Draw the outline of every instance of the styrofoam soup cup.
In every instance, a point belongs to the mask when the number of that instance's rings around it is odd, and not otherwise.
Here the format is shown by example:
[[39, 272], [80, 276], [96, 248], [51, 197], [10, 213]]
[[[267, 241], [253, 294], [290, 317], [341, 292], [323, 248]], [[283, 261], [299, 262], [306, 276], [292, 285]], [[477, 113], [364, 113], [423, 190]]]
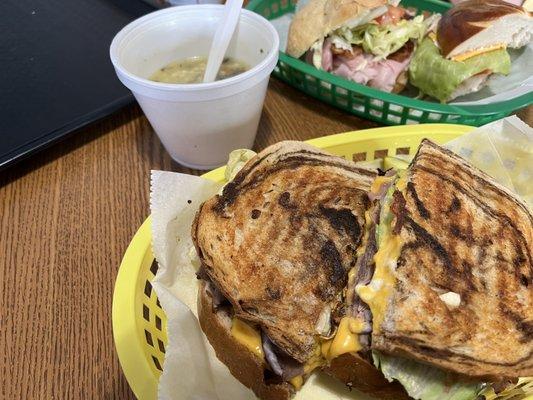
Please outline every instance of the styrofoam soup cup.
[[248, 10], [242, 10], [238, 26], [226, 55], [246, 62], [252, 69], [233, 77], [210, 83], [188, 84], [170, 84], [150, 81], [149, 77], [158, 70], [171, 62], [195, 56], [208, 56], [213, 35], [224, 6], [210, 4], [173, 7], [151, 13], [130, 23], [115, 36], [110, 47], [110, 56], [120, 81], [131, 90], [171, 157], [185, 166], [202, 169], [209, 169], [225, 164], [230, 151], [239, 148], [249, 148], [253, 145], [270, 75], [278, 60], [279, 38], [273, 26], [264, 18]]

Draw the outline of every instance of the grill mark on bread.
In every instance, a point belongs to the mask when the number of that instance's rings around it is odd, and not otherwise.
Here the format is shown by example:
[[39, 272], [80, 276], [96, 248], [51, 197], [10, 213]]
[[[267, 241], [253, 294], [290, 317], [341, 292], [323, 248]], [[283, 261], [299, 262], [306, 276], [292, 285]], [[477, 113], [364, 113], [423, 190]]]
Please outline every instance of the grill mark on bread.
[[[528, 245], [523, 233], [509, 217], [495, 210], [485, 203], [479, 197], [467, 190], [456, 182], [448, 178], [441, 173], [421, 165], [417, 165], [414, 169], [423, 171], [433, 175], [445, 182], [451, 185], [459, 192], [472, 201], [488, 215], [497, 220], [501, 221], [502, 226], [510, 226], [516, 234], [516, 236], [526, 249]], [[471, 179], [484, 183], [480, 178], [469, 171], [463, 170], [462, 172], [466, 173]], [[495, 186], [490, 186], [504, 196], [508, 197], [509, 195]], [[527, 254], [528, 263], [533, 264], [531, 254]], [[533, 219], [530, 213], [526, 210], [525, 210], [531, 221], [533, 224]], [[513, 199], [514, 204], [524, 207], [523, 205]]]
[[472, 236], [467, 234], [462, 231], [461, 227], [454, 223], [451, 223], [450, 228], [450, 232], [452, 236], [463, 241], [469, 245], [473, 245], [474, 244], [474, 240]]
[[[476, 288], [473, 282], [472, 269], [472, 265], [465, 261], [464, 261], [459, 265], [454, 265], [451, 257], [443, 245], [431, 234], [425, 229], [414, 221], [411, 217], [405, 215], [404, 218], [405, 223], [416, 237], [415, 242], [419, 247], [424, 245], [430, 248], [433, 254], [439, 258], [448, 274], [447, 276], [450, 286], [453, 286], [453, 283], [461, 282], [466, 288], [460, 293], [464, 300], [467, 301], [469, 295], [469, 291], [474, 291]], [[400, 252], [403, 254], [405, 250], [405, 245]], [[410, 247], [412, 250], [413, 246]]]
[[361, 227], [355, 215], [348, 209], [340, 209], [330, 208], [320, 205], [319, 208], [320, 212], [325, 216], [332, 227], [340, 233], [346, 234], [350, 236], [358, 243], [361, 236]]
[[407, 186], [407, 190], [408, 192], [412, 197], [415, 202], [418, 211], [420, 215], [423, 219], [427, 219], [430, 218], [430, 214], [428, 210], [426, 208], [423, 203], [419, 198], [413, 183], [408, 181]]
[[454, 194], [453, 199], [447, 211], [447, 213], [451, 213], [455, 212], [459, 210], [461, 206], [460, 200], [459, 200]]
[[440, 258], [443, 263], [443, 266], [448, 270], [453, 270], [453, 264], [449, 255], [446, 250], [434, 236], [430, 234], [422, 227], [409, 217], [405, 214], [404, 219], [406, 223], [413, 232], [417, 240], [415, 241], [420, 242], [428, 246], [438, 258]]
[[345, 269], [342, 264], [342, 260], [340, 254], [332, 240], [328, 239], [323, 245], [320, 251], [321, 258], [325, 264], [331, 272], [328, 277], [331, 284], [337, 287], [341, 287], [345, 286], [347, 278], [347, 273]]
[[[254, 175], [249, 182], [244, 183], [244, 181], [250, 173], [255, 171], [256, 167], [275, 153], [271, 153], [264, 156], [253, 162], [250, 166], [246, 165], [231, 182], [227, 183], [217, 201], [213, 207], [213, 211], [223, 215], [225, 207], [232, 204], [240, 193], [245, 191], [261, 182], [268, 176], [285, 169], [293, 169], [302, 166], [326, 166], [338, 168], [351, 172], [371, 177], [376, 176], [373, 171], [353, 166], [337, 161], [338, 157], [304, 150], [299, 151], [284, 153], [285, 158], [277, 161], [275, 165], [266, 171]], [[323, 157], [320, 159], [308, 157], [312, 155]]]
[[277, 300], [279, 300], [281, 297], [281, 291], [279, 288], [275, 288], [267, 287], [266, 289], [267, 295], [268, 295], [270, 299]]
[[526, 343], [530, 342], [533, 335], [533, 321], [524, 321], [521, 316], [505, 305], [506, 304], [500, 303], [500, 311], [508, 317], [515, 325], [517, 330], [522, 333], [522, 337], [520, 341], [522, 343]]
[[296, 208], [296, 205], [290, 203], [290, 193], [286, 191], [279, 196], [278, 200], [278, 204], [283, 207], [286, 208]]
[[[500, 312], [506, 316], [510, 321], [512, 321], [517, 330], [521, 332], [522, 336], [519, 341], [522, 343], [526, 343], [530, 342], [533, 338], [533, 321], [524, 321], [523, 318], [512, 309], [510, 308], [508, 304], [502, 302], [498, 304]], [[503, 298], [507, 297], [506, 294], [509, 291], [504, 281], [498, 282], [499, 290], [499, 295]]]

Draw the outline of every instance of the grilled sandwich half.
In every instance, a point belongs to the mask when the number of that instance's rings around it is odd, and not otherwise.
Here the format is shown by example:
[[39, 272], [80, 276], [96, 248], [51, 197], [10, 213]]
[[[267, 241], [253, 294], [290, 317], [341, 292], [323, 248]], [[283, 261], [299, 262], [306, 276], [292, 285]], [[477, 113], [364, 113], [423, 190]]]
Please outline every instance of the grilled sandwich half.
[[[332, 339], [338, 329], [338, 318], [344, 306], [344, 294], [349, 272], [356, 264], [357, 253], [365, 234], [365, 213], [371, 204], [367, 193], [377, 173], [303, 143], [286, 141], [271, 146], [251, 159], [221, 193], [203, 204], [197, 214], [191, 233], [202, 265], [199, 275], [202, 280], [199, 296], [199, 315], [202, 328], [221, 359], [238, 379], [263, 399], [281, 399], [291, 397], [311, 371], [326, 364], [323, 353], [342, 347], [344, 343], [331, 345]], [[382, 376], [377, 375], [379, 387], [388, 386]]]
[[[371, 197], [376, 198], [372, 213], [373, 245], [367, 246], [372, 276], [370, 281], [350, 281], [348, 290], [354, 293], [355, 303], [364, 309], [365, 305], [369, 307], [372, 320], [371, 346], [375, 361], [388, 378], [400, 380], [412, 397], [423, 399], [476, 399], [481, 390], [489, 384], [533, 376], [533, 215], [525, 203], [512, 193], [453, 153], [425, 139], [408, 169], [396, 175], [378, 177], [374, 183]], [[433, 385], [435, 393], [424, 392]]]

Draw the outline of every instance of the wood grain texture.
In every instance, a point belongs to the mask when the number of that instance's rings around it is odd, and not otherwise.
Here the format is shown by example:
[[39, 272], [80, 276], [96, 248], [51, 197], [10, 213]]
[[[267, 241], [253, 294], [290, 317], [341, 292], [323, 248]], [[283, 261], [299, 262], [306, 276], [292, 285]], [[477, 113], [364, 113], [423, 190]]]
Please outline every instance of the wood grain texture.
[[[137, 106], [130, 106], [115, 115], [78, 132], [72, 137], [0, 173], [0, 275], [2, 279], [0, 313], [0, 399], [134, 399], [121, 371], [113, 344], [111, 321], [111, 309], [114, 281], [123, 253], [136, 230], [149, 213], [149, 175], [152, 168], [197, 174], [201, 172], [179, 166], [170, 159]], [[283, 139], [301, 140], [344, 131], [369, 128], [377, 125], [346, 114], [310, 98], [275, 80], [271, 81], [255, 145], [259, 149]], [[530, 109], [525, 117], [531, 125], [532, 114]]]

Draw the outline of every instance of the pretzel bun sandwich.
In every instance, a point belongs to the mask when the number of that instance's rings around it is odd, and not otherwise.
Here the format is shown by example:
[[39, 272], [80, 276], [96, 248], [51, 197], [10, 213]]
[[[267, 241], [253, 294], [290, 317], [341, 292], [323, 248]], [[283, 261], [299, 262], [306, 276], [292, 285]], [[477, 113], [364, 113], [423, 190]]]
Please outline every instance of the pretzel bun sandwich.
[[423, 40], [415, 52], [409, 70], [410, 82], [424, 93], [443, 102], [447, 102], [463, 95], [478, 91], [485, 86], [489, 78], [495, 74], [508, 75], [511, 69], [511, 60], [507, 48], [519, 48], [530, 43], [533, 33], [533, 19], [530, 13], [519, 7], [500, 0], [467, 0], [455, 6], [442, 16], [438, 24], [436, 36], [431, 35]]

